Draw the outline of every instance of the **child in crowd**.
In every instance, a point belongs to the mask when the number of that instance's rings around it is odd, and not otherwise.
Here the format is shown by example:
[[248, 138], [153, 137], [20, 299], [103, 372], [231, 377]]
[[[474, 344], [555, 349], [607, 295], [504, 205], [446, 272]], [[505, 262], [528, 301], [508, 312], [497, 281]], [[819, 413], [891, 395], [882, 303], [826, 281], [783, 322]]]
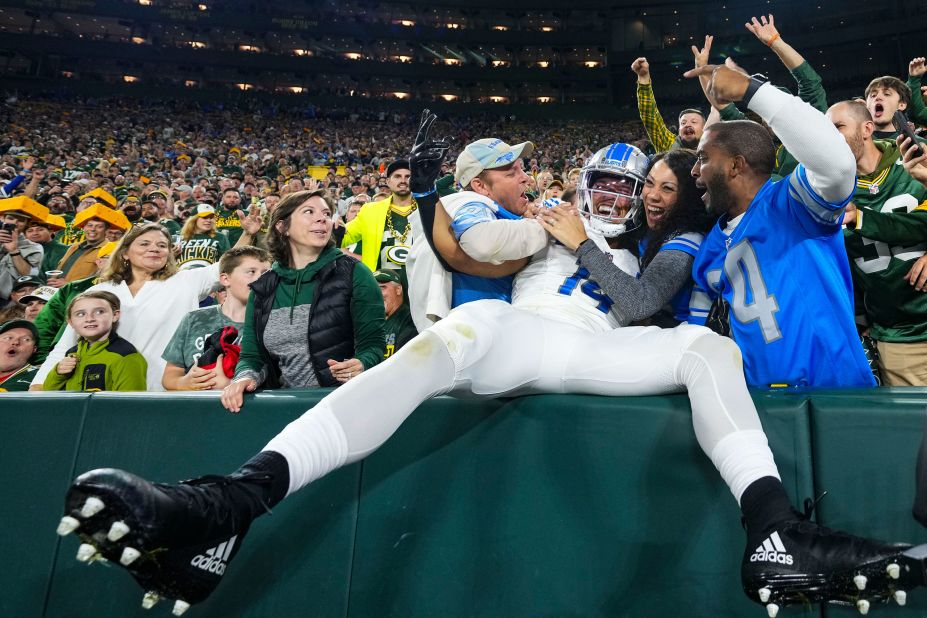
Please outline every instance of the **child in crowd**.
[[[168, 390], [207, 390], [224, 388], [234, 373], [234, 362], [225, 352], [218, 361], [213, 357], [209, 364], [212, 368], [197, 366], [208, 337], [221, 338], [225, 345], [221, 348], [228, 351], [228, 344], [239, 345], [251, 284], [270, 268], [271, 256], [266, 250], [250, 246], [236, 247], [223, 254], [220, 260], [220, 283], [226, 288], [226, 298], [221, 304], [192, 311], [184, 317], [161, 356], [167, 362], [162, 379], [163, 387]], [[229, 340], [227, 326], [236, 329], [237, 333]], [[229, 372], [224, 371], [223, 365], [231, 365]]]
[[101, 391], [146, 391], [147, 362], [132, 344], [115, 334], [120, 312], [120, 301], [112, 292], [91, 290], [80, 294], [69, 303], [66, 314], [69, 324], [79, 337], [77, 345], [68, 350], [65, 356], [48, 375], [43, 386], [44, 390]]

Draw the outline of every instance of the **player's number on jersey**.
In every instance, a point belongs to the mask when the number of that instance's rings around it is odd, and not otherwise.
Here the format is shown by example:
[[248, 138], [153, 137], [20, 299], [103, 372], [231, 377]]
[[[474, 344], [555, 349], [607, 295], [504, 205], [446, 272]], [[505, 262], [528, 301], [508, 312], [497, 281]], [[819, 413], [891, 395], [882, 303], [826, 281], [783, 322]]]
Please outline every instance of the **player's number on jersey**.
[[611, 298], [607, 296], [595, 282], [589, 279], [590, 272], [584, 267], [580, 266], [574, 274], [566, 278], [558, 290], [559, 293], [567, 296], [572, 295], [577, 288], [584, 294], [592, 299], [597, 303], [596, 308], [603, 313], [608, 313], [614, 302]]
[[747, 240], [743, 240], [732, 248], [727, 254], [724, 264], [725, 274], [733, 289], [733, 295], [731, 306], [737, 320], [744, 324], [757, 322], [767, 344], [779, 340], [782, 336], [775, 314], [780, 310], [775, 296], [769, 294], [753, 247]]

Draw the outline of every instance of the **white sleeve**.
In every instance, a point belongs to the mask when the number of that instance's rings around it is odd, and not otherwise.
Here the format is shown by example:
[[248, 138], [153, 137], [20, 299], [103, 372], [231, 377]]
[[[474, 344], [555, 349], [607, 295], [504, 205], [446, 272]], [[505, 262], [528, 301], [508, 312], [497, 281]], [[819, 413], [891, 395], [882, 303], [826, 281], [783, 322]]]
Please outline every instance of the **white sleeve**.
[[548, 242], [548, 235], [541, 225], [534, 219], [522, 219], [518, 220], [498, 220], [476, 224], [465, 231], [459, 238], [460, 246], [469, 256], [478, 261], [500, 264], [504, 261], [529, 257], [544, 248]]
[[42, 386], [47, 376], [54, 368], [60, 360], [64, 358], [66, 351], [75, 346], [77, 342], [76, 334], [71, 326], [67, 326], [64, 332], [58, 342], [48, 355], [33, 379], [32, 386]]
[[768, 82], [760, 87], [749, 102], [748, 108], [758, 113], [769, 125], [785, 147], [806, 169], [808, 182], [819, 197], [831, 203], [843, 203], [856, 189], [856, 160], [845, 139], [829, 120], [819, 111], [797, 97], [784, 93]]
[[176, 283], [181, 284], [186, 287], [191, 287], [197, 291], [198, 297], [201, 300], [210, 294], [218, 286], [220, 270], [218, 261], [206, 267], [182, 270], [175, 274], [171, 279], [176, 279]]

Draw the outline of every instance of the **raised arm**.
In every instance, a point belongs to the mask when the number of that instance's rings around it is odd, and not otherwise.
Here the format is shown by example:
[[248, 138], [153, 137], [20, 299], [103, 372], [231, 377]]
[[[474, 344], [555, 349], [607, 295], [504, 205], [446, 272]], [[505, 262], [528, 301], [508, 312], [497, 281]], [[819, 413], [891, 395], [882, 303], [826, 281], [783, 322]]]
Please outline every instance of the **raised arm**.
[[658, 109], [652, 87], [649, 64], [646, 58], [640, 57], [635, 60], [630, 67], [637, 76], [637, 98], [640, 117], [650, 140], [657, 152], [663, 152], [669, 150], [675, 141], [676, 137], [667, 127]]
[[808, 182], [816, 195], [830, 203], [841, 203], [854, 192], [856, 181], [856, 165], [855, 158], [844, 138], [822, 113], [798, 98], [778, 90], [772, 84], [756, 82], [729, 59], [724, 66], [709, 65], [686, 72], [686, 77], [696, 77], [703, 74], [711, 75], [709, 91], [720, 103], [742, 101], [765, 120], [783, 144], [805, 168]]

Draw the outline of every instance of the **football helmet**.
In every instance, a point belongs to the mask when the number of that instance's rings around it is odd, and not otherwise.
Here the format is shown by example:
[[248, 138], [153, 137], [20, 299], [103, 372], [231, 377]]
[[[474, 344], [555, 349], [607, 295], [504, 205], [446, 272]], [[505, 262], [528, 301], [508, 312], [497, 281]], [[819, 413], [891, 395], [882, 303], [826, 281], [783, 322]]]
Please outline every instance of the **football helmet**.
[[641, 150], [629, 144], [615, 143], [601, 149], [588, 159], [580, 174], [578, 190], [580, 212], [588, 218], [591, 227], [599, 231], [606, 237], [614, 237], [638, 227], [641, 220], [642, 191], [646, 178], [649, 159]]

